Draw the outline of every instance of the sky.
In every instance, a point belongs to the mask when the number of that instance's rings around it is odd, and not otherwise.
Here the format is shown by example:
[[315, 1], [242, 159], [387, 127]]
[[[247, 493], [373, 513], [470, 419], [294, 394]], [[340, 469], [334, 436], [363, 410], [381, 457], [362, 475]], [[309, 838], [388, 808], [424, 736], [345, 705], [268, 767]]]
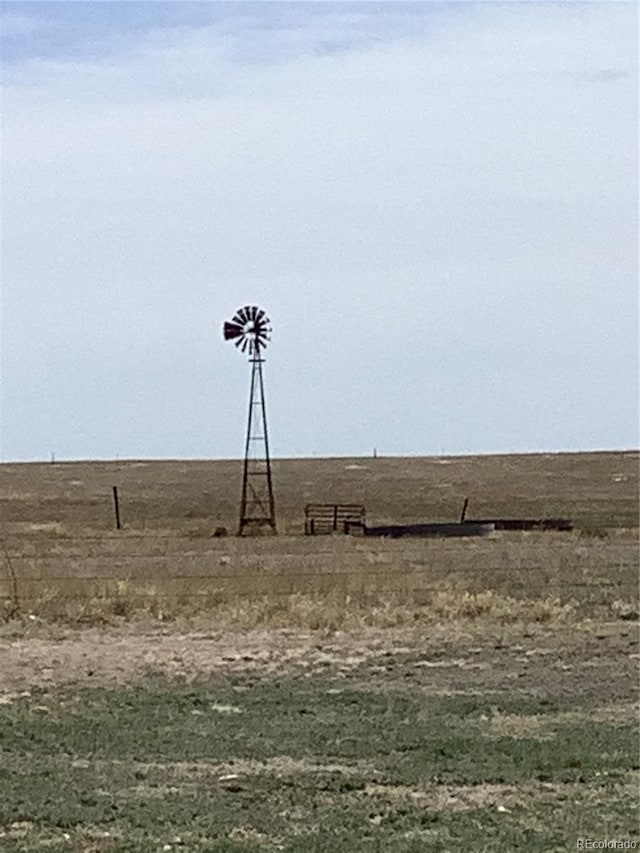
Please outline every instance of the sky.
[[378, 3], [104, 2], [7, 2], [2, 4], [1, 293], [0, 460], [167, 458], [238, 458], [243, 453], [250, 373], [246, 357], [222, 338], [222, 324], [246, 303], [264, 307], [274, 328], [263, 371], [273, 456], [426, 455], [635, 448], [638, 436], [638, 8], [633, 2]]

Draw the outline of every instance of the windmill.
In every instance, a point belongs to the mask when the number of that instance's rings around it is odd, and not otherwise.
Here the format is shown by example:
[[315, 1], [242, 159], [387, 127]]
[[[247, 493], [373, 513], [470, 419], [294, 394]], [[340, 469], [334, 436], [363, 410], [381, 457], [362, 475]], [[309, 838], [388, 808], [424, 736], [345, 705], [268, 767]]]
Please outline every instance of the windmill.
[[238, 535], [243, 535], [246, 528], [255, 530], [267, 528], [276, 533], [275, 509], [272, 482], [262, 367], [264, 361], [262, 354], [271, 335], [270, 321], [263, 310], [255, 306], [245, 306], [237, 311], [231, 320], [224, 323], [223, 334], [225, 340], [232, 340], [242, 353], [247, 352], [252, 366], [248, 419], [246, 435], [239, 531]]

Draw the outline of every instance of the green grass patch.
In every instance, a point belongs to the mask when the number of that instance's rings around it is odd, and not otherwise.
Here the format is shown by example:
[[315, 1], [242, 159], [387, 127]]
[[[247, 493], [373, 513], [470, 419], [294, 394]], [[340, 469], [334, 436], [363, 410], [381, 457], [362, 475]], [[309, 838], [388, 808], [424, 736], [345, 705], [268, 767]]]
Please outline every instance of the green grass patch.
[[0, 848], [9, 852], [40, 849], [43, 843], [56, 850], [322, 851], [527, 850], [574, 850], [577, 836], [637, 838], [636, 790], [639, 746], [637, 724], [624, 718], [589, 720], [589, 710], [552, 697], [428, 696], [417, 687], [388, 690], [364, 683], [349, 687], [330, 677], [270, 679], [240, 675], [190, 684], [149, 679], [132, 687], [40, 689], [0, 707]]

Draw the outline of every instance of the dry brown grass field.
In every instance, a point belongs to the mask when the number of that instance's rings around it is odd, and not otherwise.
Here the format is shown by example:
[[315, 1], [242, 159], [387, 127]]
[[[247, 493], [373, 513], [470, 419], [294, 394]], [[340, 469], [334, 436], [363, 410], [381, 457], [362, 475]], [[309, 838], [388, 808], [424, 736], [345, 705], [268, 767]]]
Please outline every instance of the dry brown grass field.
[[[498, 596], [503, 601], [556, 600], [569, 607], [577, 595], [585, 612], [628, 605], [614, 603], [633, 598], [636, 580], [638, 505], [638, 453], [637, 452], [399, 459], [276, 460], [274, 470], [280, 536], [211, 538], [216, 526], [236, 531], [240, 467], [239, 462], [83, 462], [1, 465], [0, 470], [0, 592], [8, 612], [21, 608], [40, 615], [86, 617], [108, 606], [123, 614], [146, 608], [165, 615], [202, 611], [240, 597], [270, 597], [276, 610], [295, 606], [292, 596], [321, 596], [323, 608], [308, 608], [316, 621], [329, 610], [329, 600], [348, 597], [352, 608], [361, 605], [369, 611], [377, 596], [387, 609], [392, 601], [434, 608], [435, 597], [449, 594], [455, 603], [471, 595]], [[410, 539], [395, 541], [339, 536], [303, 537], [303, 508], [307, 501], [364, 503], [370, 523], [457, 520], [464, 497], [471, 499], [467, 517], [572, 517], [577, 529], [572, 533], [496, 533], [485, 540]], [[115, 531], [111, 486], [118, 485], [124, 529]]]
[[[239, 462], [145, 462], [4, 464], [0, 470], [0, 849], [82, 851], [343, 851], [573, 850], [579, 837], [638, 840], [638, 452], [456, 458], [277, 460], [274, 470], [279, 536], [213, 538], [218, 525], [235, 533], [241, 470]], [[386, 540], [342, 535], [302, 536], [305, 502], [365, 503], [369, 524], [458, 519], [464, 497], [471, 499], [467, 518], [569, 516], [577, 525], [572, 532], [497, 532], [483, 538]], [[124, 530], [115, 531], [111, 486], [119, 487]]]
[[[348, 502], [365, 504], [370, 524], [405, 523], [424, 520], [457, 521], [465, 497], [470, 497], [469, 517], [504, 516], [567, 516], [573, 518], [578, 528], [638, 527], [638, 452], [624, 452], [396, 458], [352, 458], [275, 460], [274, 471], [279, 532], [294, 535], [303, 532], [303, 509], [306, 502]], [[237, 461], [131, 461], [127, 462], [80, 462], [0, 465], [0, 530], [3, 534], [33, 532], [86, 535], [113, 529], [111, 486], [119, 486], [124, 526], [131, 531], [159, 530], [205, 536], [221, 524], [236, 532], [242, 465]]]

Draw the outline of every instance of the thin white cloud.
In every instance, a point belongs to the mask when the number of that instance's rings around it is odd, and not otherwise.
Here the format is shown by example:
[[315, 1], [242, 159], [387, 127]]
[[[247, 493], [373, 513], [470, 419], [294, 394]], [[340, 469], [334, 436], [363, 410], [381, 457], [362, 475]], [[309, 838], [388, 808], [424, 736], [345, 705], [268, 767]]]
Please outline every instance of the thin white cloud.
[[3, 10], [0, 22], [0, 34], [3, 40], [14, 39], [21, 37], [33, 37], [34, 34], [41, 33], [45, 31], [51, 31], [55, 26], [49, 21], [44, 20], [40, 17], [23, 12], [18, 12], [14, 10], [10, 11]]
[[[571, 382], [588, 390], [590, 377], [579, 370], [595, 341], [606, 364], [615, 365], [635, 342], [628, 311], [635, 298], [636, 187], [635, 46], [630, 6], [483, 6], [438, 21], [425, 35], [362, 44], [334, 53], [313, 48], [350, 27], [340, 12], [279, 33], [271, 62], [245, 62], [262, 38], [253, 28], [242, 52], [243, 31], [221, 33], [217, 26], [154, 32], [116, 62], [32, 60], [13, 72], [5, 100], [3, 169], [5, 342], [38, 373], [45, 349], [63, 363], [84, 352], [118, 372], [130, 357], [148, 365], [148, 354], [209, 358], [225, 368], [215, 387], [226, 400], [234, 397], [236, 352], [218, 351], [218, 324], [244, 300], [263, 302], [275, 319], [273, 359], [296, 364], [305, 381], [282, 368], [275, 385], [296, 410], [342, 408], [354, 381], [364, 385], [361, 407], [370, 426], [408, 395], [408, 413], [385, 437], [397, 449], [440, 450], [446, 438], [430, 435], [425, 447], [421, 421], [428, 411], [441, 433], [455, 417], [446, 398], [439, 416], [427, 391], [436, 375], [456, 377], [462, 395], [473, 398], [454, 362], [482, 358], [489, 376], [520, 360], [523, 383], [532, 383], [536, 361], [548, 373], [547, 352], [571, 366]], [[308, 449], [344, 452], [355, 427], [347, 412], [332, 441], [306, 429]], [[297, 443], [300, 425], [281, 426], [283, 452], [306, 452]], [[219, 454], [231, 454], [236, 444], [218, 412]], [[22, 438], [2, 424], [8, 448], [34, 447], [42, 437]], [[110, 437], [97, 426], [86, 453], [106, 453]], [[580, 419], [559, 390], [555, 399], [565, 425]], [[536, 427], [523, 431], [515, 421], [510, 424], [522, 447], [535, 445]], [[624, 413], [610, 441], [619, 442], [635, 428]], [[166, 429], [173, 455], [183, 419]], [[494, 449], [489, 429], [479, 430], [484, 449]], [[634, 366], [629, 355], [622, 366], [623, 386]], [[175, 393], [175, 380], [163, 377], [164, 396]], [[368, 359], [375, 359], [375, 383], [369, 384]], [[476, 420], [483, 420], [483, 400], [476, 400]], [[456, 449], [464, 449], [464, 432], [456, 431]], [[404, 371], [406, 388], [399, 392], [398, 370]], [[575, 446], [589, 441], [578, 429]]]

